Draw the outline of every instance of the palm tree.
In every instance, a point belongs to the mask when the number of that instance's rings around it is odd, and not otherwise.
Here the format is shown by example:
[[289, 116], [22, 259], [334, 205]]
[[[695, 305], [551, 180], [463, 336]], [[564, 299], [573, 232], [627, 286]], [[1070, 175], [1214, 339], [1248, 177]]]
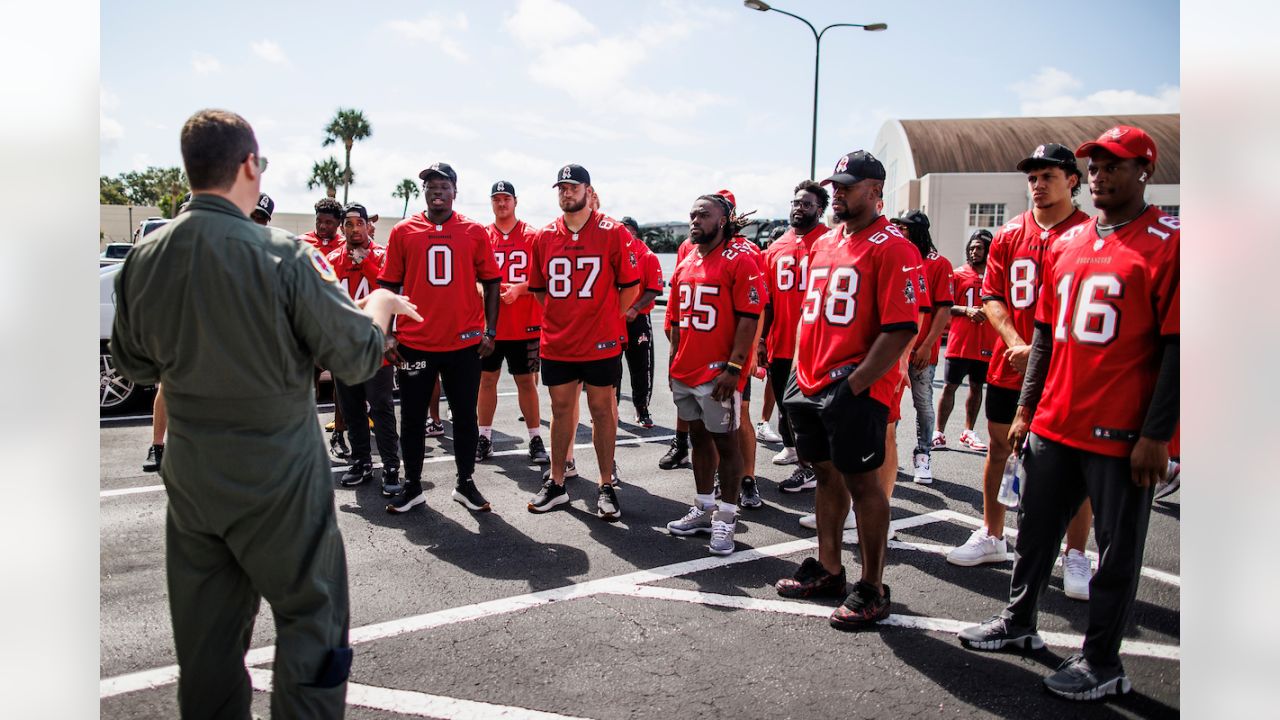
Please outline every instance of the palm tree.
[[402, 217], [407, 217], [407, 207], [410, 199], [418, 197], [420, 193], [417, 184], [414, 180], [406, 178], [402, 180], [392, 193], [393, 198], [403, 198], [405, 202]]
[[314, 163], [311, 177], [306, 184], [309, 190], [319, 187], [324, 187], [329, 198], [336, 198], [336, 187], [343, 182], [344, 173], [336, 158], [330, 156], [326, 160]]
[[342, 179], [344, 190], [344, 204], [346, 203], [349, 187], [353, 181], [353, 176], [350, 163], [350, 156], [354, 142], [371, 136], [371, 126], [361, 111], [353, 109], [347, 109], [339, 108], [334, 117], [325, 129], [326, 135], [322, 145], [326, 147], [341, 141], [345, 148], [345, 163]]

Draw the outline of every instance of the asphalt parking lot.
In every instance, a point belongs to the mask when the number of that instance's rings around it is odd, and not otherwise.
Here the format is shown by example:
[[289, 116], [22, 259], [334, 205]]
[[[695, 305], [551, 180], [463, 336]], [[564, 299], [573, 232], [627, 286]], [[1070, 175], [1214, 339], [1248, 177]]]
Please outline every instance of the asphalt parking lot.
[[[1039, 680], [1077, 649], [1086, 625], [1087, 604], [1065, 598], [1058, 569], [1040, 609], [1046, 649], [1028, 654], [972, 652], [959, 647], [954, 631], [996, 613], [1007, 598], [1011, 562], [964, 569], [945, 563], [946, 550], [962, 543], [981, 520], [980, 454], [954, 449], [934, 452], [934, 484], [917, 485], [901, 472], [892, 505], [898, 540], [890, 545], [885, 580], [892, 588], [893, 616], [877, 630], [846, 635], [825, 622], [834, 604], [784, 600], [771, 587], [815, 549], [813, 534], [795, 521], [812, 508], [812, 492], [785, 496], [776, 487], [792, 470], [768, 462], [780, 445], [759, 445], [757, 470], [766, 507], [740, 514], [737, 553], [721, 558], [706, 552], [706, 539], [668, 537], [663, 525], [685, 513], [694, 493], [691, 470], [661, 471], [656, 464], [673, 432], [675, 416], [660, 366], [652, 409], [657, 428], [636, 427], [625, 392], [618, 438], [623, 520], [612, 525], [594, 517], [596, 466], [584, 413], [576, 454], [583, 479], [569, 481], [571, 505], [543, 516], [529, 514], [525, 503], [540, 485], [541, 468], [527, 463], [512, 382], [504, 375], [494, 436], [496, 455], [478, 466], [475, 479], [495, 511], [476, 515], [449, 499], [453, 474], [449, 437], [427, 440], [426, 511], [389, 516], [376, 484], [334, 490], [350, 571], [352, 642], [356, 652], [348, 698], [348, 718], [611, 718], [733, 717], [742, 718], [947, 717], [1167, 717], [1179, 714], [1180, 659], [1179, 495], [1155, 505], [1135, 611], [1122, 654], [1134, 693], [1105, 703], [1069, 703], [1044, 694]], [[150, 440], [149, 419], [103, 421], [101, 431], [100, 705], [102, 718], [176, 717], [176, 675], [164, 580], [164, 495], [157, 476], [139, 470]], [[273, 635], [271, 613], [264, 602], [247, 662], [257, 688], [269, 690]], [[899, 466], [909, 467], [914, 420], [908, 401], [899, 433]], [[948, 428], [949, 439], [961, 434], [964, 388]], [[844, 560], [851, 576], [857, 575], [856, 545], [848, 543]], [[254, 711], [268, 717], [268, 693], [257, 692]], [[752, 420], [758, 420], [762, 386], [757, 381]], [[656, 357], [666, 358], [661, 336]]]

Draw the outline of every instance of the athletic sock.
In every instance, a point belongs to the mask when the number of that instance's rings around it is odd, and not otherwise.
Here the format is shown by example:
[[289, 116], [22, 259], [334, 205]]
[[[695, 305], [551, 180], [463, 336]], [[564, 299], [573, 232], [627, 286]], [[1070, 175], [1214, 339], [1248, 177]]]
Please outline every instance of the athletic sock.
[[717, 509], [722, 512], [732, 512], [736, 513], [737, 509], [737, 506], [731, 503], [726, 502], [722, 500], [718, 500], [720, 501], [716, 501]]
[[535, 426], [527, 428], [528, 434], [530, 439], [539, 438], [541, 437], [541, 433], [540, 426]]
[[491, 439], [492, 435], [492, 426], [482, 426], [478, 427], [480, 435], [486, 438]]
[[689, 441], [689, 435], [688, 431], [676, 431], [676, 443], [683, 447], [688, 447]]
[[696, 504], [699, 508], [705, 510], [717, 504], [713, 494], [696, 494], [695, 497]]

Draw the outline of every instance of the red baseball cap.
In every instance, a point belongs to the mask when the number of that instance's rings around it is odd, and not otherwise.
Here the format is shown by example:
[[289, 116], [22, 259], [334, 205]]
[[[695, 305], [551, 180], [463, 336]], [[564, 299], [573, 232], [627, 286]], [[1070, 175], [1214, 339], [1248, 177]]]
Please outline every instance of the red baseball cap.
[[727, 189], [722, 189], [715, 193], [724, 197], [736, 208], [736, 199], [733, 193]]
[[1149, 135], [1139, 128], [1123, 125], [1118, 125], [1102, 133], [1097, 140], [1084, 143], [1076, 150], [1075, 155], [1082, 158], [1088, 157], [1094, 149], [1101, 148], [1121, 158], [1144, 158], [1154, 165], [1157, 159], [1156, 145]]

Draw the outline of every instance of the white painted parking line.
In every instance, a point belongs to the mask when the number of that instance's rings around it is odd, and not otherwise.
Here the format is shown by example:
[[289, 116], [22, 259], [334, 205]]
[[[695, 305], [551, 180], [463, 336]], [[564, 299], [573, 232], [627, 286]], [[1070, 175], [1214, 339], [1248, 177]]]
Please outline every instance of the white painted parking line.
[[[101, 491], [100, 498], [116, 497], [126, 495], [164, 491], [164, 485], [152, 485]], [[668, 441], [674, 438], [673, 434], [668, 435], [626, 438], [616, 441], [615, 445], [619, 446]], [[453, 461], [455, 456], [451, 454], [424, 458], [424, 465]], [[523, 448], [509, 450], [491, 453], [491, 457], [527, 454], [527, 449]], [[582, 443], [574, 445], [574, 449], [584, 449], [593, 447], [592, 443]], [[351, 466], [333, 466], [330, 471], [335, 472], [345, 471]], [[380, 462], [373, 465], [375, 469], [383, 467]]]
[[[1141, 575], [1150, 579], [1180, 588], [1180, 576], [1145, 566], [1140, 571]], [[942, 510], [945, 519], [968, 525], [976, 528], [984, 526], [984, 519], [949, 510]], [[1100, 561], [1099, 555], [1091, 550], [1085, 550], [1084, 554], [1093, 562], [1095, 567]], [[1016, 538], [1018, 533], [1017, 529], [1005, 527], [1005, 535], [1011, 538]], [[1008, 559], [1014, 559], [1011, 552]], [[1065, 553], [1065, 542], [1062, 547]]]
[[[832, 609], [825, 606], [793, 601], [771, 600], [740, 596], [734, 596], [664, 587], [640, 586], [614, 586], [605, 592], [609, 594], [648, 599], [679, 601], [688, 603], [747, 610], [826, 618], [831, 615]], [[968, 621], [894, 614], [878, 624], [902, 628], [955, 634], [976, 623]], [[1121, 654], [1179, 661], [1181, 646], [1125, 640], [1121, 648]], [[1078, 648], [1083, 644], [1084, 636], [1061, 633], [1046, 632], [1040, 634], [1047, 644], [1055, 647]]]
[[[383, 688], [348, 682], [346, 703], [351, 705], [418, 717], [465, 720], [585, 720], [584, 718], [528, 709], [514, 706], [507, 706], [435, 695], [420, 692]], [[268, 669], [250, 669], [249, 673], [255, 691], [270, 692], [272, 675]]]

